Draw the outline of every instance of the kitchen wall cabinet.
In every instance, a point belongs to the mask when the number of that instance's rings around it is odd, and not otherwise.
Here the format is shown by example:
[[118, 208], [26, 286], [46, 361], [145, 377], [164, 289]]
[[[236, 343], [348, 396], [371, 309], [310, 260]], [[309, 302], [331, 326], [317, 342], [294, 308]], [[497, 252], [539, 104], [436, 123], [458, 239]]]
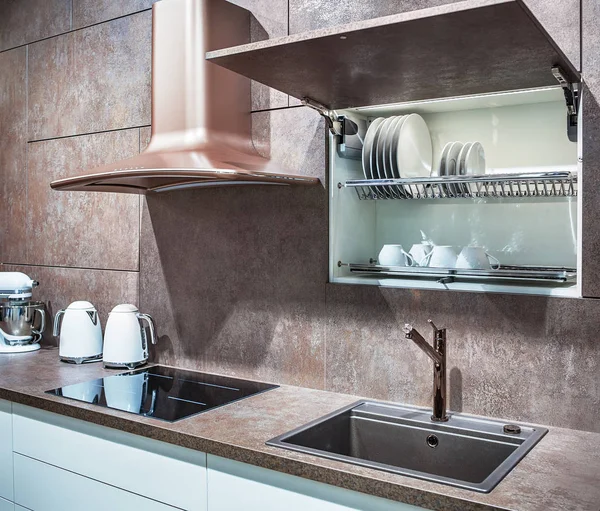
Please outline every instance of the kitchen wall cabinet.
[[207, 461], [208, 471], [208, 511], [229, 511], [241, 509], [268, 511], [303, 511], [307, 510], [316, 511], [416, 511], [423, 508], [379, 498], [282, 473], [211, 455], [208, 455]]
[[90, 511], [103, 511], [111, 509], [119, 509], [151, 511], [164, 511], [178, 509], [173, 507], [97, 481], [15, 453], [15, 499], [18, 504], [33, 511], [79, 511], [83, 509]]
[[[580, 108], [581, 74], [521, 0], [450, 3], [261, 42], [207, 52], [210, 61], [296, 97], [326, 117], [330, 128], [330, 282], [430, 289], [518, 293], [579, 297], [582, 289], [577, 277], [581, 272], [581, 202], [577, 196], [581, 166]], [[423, 231], [437, 245], [447, 246], [448, 258], [438, 262], [411, 261], [385, 262], [377, 256], [384, 245], [401, 245], [406, 251], [420, 242]], [[479, 252], [479, 262], [455, 260], [464, 246]], [[475, 153], [460, 150], [470, 142], [480, 148], [477, 165], [468, 162]], [[420, 131], [412, 128], [418, 120], [427, 127]]]
[[[13, 404], [13, 419], [14, 429], [13, 442], [15, 457], [22, 455], [118, 488], [179, 508], [194, 511], [206, 511], [206, 454], [172, 445], [18, 404]], [[15, 483], [15, 488], [22, 488], [34, 472], [15, 471], [17, 479], [27, 477], [27, 481], [21, 479]], [[16, 502], [29, 507], [17, 498]], [[67, 476], [60, 475], [62, 482]]]
[[[13, 449], [12, 442], [12, 419], [11, 412], [12, 403], [4, 400], [0, 400], [0, 492], [0, 498], [6, 499], [12, 502], [13, 498], [13, 470], [12, 453]], [[4, 511], [5, 507], [5, 503], [0, 500], [0, 511]]]

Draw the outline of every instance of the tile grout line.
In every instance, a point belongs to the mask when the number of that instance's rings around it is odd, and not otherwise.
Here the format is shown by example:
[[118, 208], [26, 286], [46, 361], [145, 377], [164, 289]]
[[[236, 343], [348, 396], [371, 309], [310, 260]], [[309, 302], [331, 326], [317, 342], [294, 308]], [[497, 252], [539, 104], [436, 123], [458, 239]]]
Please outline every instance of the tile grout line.
[[148, 8], [119, 16], [87, 25], [86, 26], [73, 29], [62, 32], [46, 37], [24, 43], [13, 47], [0, 50], [0, 54], [6, 52], [19, 48], [32, 44], [58, 37], [83, 30], [103, 24], [107, 23], [127, 17], [150, 11], [152, 10], [152, 8]]
[[62, 265], [35, 264], [28, 263], [7, 262], [3, 265], [10, 266], [35, 267], [41, 268], [58, 269], [66, 269], [94, 271], [108, 271], [112, 272], [135, 273], [139, 273], [139, 270], [133, 269], [121, 269], [109, 268], [87, 267], [70, 266]]
[[43, 142], [62, 139], [80, 137], [106, 133], [138, 129], [139, 130], [146, 127], [150, 127], [150, 125], [141, 125], [137, 126], [133, 126], [103, 130], [93, 132], [79, 133], [67, 135], [37, 139], [27, 141], [28, 144]]
[[70, 7], [70, 29], [72, 32], [73, 28], [73, 18], [74, 4], [74, 0], [71, 0]]
[[[29, 130], [29, 53], [29, 45], [25, 45], [25, 94], [26, 98], [25, 105], [25, 137], [28, 138]], [[27, 218], [29, 214], [29, 155], [28, 157], [29, 150], [29, 146], [27, 142], [25, 145], [25, 182], [26, 210], [25, 229], [26, 235], [28, 235], [29, 223]], [[29, 243], [25, 243], [25, 259], [29, 262]]]

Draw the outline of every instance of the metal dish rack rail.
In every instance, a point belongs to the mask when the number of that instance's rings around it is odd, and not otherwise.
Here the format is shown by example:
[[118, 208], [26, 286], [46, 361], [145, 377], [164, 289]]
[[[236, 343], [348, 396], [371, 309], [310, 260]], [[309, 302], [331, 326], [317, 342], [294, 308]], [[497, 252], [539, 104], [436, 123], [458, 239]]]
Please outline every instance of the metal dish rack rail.
[[373, 263], [369, 264], [347, 263], [338, 262], [338, 266], [346, 266], [353, 274], [387, 277], [421, 278], [434, 279], [441, 283], [450, 283], [456, 280], [477, 280], [530, 281], [553, 283], [570, 283], [576, 281], [577, 273], [576, 269], [563, 267], [521, 266], [503, 265], [496, 269], [463, 269], [419, 267], [385, 266]]
[[576, 172], [562, 171], [558, 172], [499, 174], [392, 179], [364, 180], [349, 180], [344, 183], [339, 183], [338, 188], [354, 188], [360, 200], [383, 200], [396, 199], [405, 200], [428, 199], [465, 198], [523, 198], [546, 197], [577, 197], [577, 189], [578, 178]]

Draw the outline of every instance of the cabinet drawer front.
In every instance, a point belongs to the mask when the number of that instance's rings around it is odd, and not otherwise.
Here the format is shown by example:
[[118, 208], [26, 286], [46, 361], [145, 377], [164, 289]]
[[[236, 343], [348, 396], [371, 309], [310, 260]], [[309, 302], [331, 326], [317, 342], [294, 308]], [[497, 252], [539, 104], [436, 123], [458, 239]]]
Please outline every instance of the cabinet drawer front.
[[255, 510], [268, 511], [418, 511], [422, 508], [360, 493], [282, 473], [214, 456], [208, 454], [208, 483], [210, 490], [208, 496], [208, 507], [210, 511]]
[[79, 511], [83, 509], [87, 511], [104, 511], [110, 509], [119, 509], [151, 511], [167, 511], [175, 508], [161, 503], [70, 472], [15, 453], [14, 465], [15, 471], [15, 495], [17, 503], [33, 511]]
[[158, 501], [190, 511], [206, 511], [206, 454], [71, 418], [17, 404], [13, 404], [14, 451], [29, 457]]
[[[2, 433], [0, 436], [0, 497], [12, 501], [13, 499], [13, 486], [12, 437], [12, 427], [11, 402], [0, 399], [0, 432]], [[0, 501], [0, 511], [5, 509]]]
[[1, 498], [0, 499], [0, 511], [14, 511], [15, 507], [13, 503], [5, 499]]

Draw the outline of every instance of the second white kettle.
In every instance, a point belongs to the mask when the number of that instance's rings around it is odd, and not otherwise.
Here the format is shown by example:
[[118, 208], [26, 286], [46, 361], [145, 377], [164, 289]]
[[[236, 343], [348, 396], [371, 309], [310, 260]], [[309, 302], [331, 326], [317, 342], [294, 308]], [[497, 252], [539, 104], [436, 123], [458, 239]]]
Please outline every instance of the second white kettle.
[[126, 368], [133, 369], [146, 363], [148, 359], [148, 344], [145, 330], [141, 322], [145, 320], [148, 324], [152, 345], [157, 343], [154, 321], [151, 316], [139, 312], [138, 308], [130, 304], [121, 304], [113, 308], [109, 315], [105, 329], [103, 363], [104, 367], [111, 368]]

